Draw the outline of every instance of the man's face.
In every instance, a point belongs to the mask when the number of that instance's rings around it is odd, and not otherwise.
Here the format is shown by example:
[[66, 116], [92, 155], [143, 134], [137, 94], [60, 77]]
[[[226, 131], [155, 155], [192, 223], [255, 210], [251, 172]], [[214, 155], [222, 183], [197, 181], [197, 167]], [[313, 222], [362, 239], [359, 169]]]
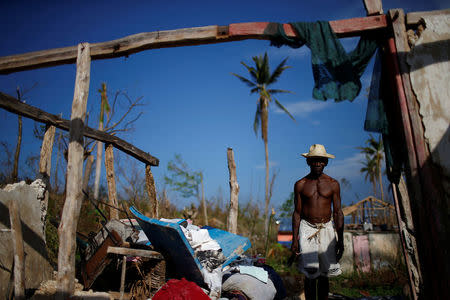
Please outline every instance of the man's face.
[[310, 166], [311, 172], [313, 175], [320, 176], [323, 172], [324, 168], [327, 164], [328, 163], [328, 159], [327, 158], [319, 157], [310, 157], [312, 158], [308, 158], [307, 161], [308, 165]]

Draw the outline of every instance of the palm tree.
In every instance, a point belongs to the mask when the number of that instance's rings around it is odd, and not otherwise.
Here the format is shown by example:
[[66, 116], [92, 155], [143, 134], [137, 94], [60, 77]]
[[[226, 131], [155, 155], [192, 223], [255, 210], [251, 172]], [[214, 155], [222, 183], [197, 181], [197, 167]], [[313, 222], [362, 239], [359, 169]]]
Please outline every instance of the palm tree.
[[256, 110], [253, 127], [255, 134], [257, 134], [259, 125], [261, 126], [261, 136], [264, 142], [265, 148], [265, 164], [266, 168], [265, 185], [265, 210], [264, 214], [265, 222], [265, 232], [267, 235], [269, 222], [268, 210], [270, 198], [269, 197], [269, 165], [268, 142], [268, 108], [271, 101], [274, 100], [276, 105], [290, 116], [295, 121], [294, 117], [289, 112], [273, 95], [280, 93], [291, 93], [290, 91], [277, 89], [269, 89], [268, 87], [277, 82], [280, 76], [289, 66], [285, 66], [287, 58], [280, 63], [272, 73], [270, 71], [269, 62], [267, 54], [265, 52], [264, 57], [260, 56], [255, 56], [252, 58], [255, 64], [255, 67], [251, 67], [242, 62], [241, 63], [247, 70], [250, 75], [250, 80], [244, 77], [234, 73], [231, 73], [251, 88], [250, 93], [258, 93], [259, 97]]
[[360, 170], [361, 173], [365, 174], [365, 181], [370, 180], [368, 181], [372, 183], [372, 185], [374, 196], [376, 195], [376, 163], [370, 156], [366, 154], [365, 157], [365, 161], [362, 161], [363, 166]]
[[[379, 137], [378, 142], [371, 134], [370, 137], [366, 142], [367, 146], [365, 147], [358, 147], [361, 151], [361, 153], [365, 153], [366, 157], [365, 167], [361, 169], [361, 172], [370, 172], [370, 175], [366, 173], [366, 178], [372, 176], [374, 181], [371, 182], [376, 182], [375, 177], [376, 175], [380, 186], [381, 200], [384, 201], [384, 193], [383, 189], [381, 163], [384, 157], [382, 152], [384, 151], [381, 136]], [[364, 171], [362, 170], [368, 168]]]

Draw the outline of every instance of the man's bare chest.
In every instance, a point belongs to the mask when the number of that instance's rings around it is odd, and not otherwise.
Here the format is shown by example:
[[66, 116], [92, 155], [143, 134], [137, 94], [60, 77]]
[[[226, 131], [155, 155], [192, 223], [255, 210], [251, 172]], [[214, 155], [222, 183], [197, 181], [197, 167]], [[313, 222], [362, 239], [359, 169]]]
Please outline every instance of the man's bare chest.
[[313, 180], [314, 181], [307, 182], [304, 186], [302, 192], [303, 196], [309, 199], [326, 198], [331, 198], [333, 193], [332, 187], [331, 187], [329, 182], [325, 181]]

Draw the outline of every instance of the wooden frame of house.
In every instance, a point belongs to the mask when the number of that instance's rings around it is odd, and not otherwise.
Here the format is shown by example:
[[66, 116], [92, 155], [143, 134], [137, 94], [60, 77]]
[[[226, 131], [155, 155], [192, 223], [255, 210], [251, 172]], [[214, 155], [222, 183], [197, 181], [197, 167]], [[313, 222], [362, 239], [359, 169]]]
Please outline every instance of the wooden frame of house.
[[[405, 197], [406, 189], [393, 185], [394, 197], [411, 285], [413, 298], [440, 299], [449, 298], [448, 288], [450, 275], [448, 265], [448, 257], [442, 249], [448, 242], [449, 225], [447, 212], [442, 210], [447, 207], [443, 184], [440, 180], [440, 172], [430, 159], [430, 149], [426, 139], [416, 97], [411, 88], [409, 69], [406, 63], [406, 55], [410, 50], [407, 39], [407, 29], [416, 28], [421, 16], [432, 14], [448, 14], [448, 11], [408, 13], [406, 17], [402, 9], [389, 10], [388, 14], [383, 14], [381, 0], [364, 0], [368, 16], [329, 22], [338, 37], [360, 36], [369, 32], [378, 34], [384, 41], [384, 48], [391, 67], [390, 75], [393, 85], [393, 105], [397, 108], [395, 118], [388, 121], [395, 123], [396, 134], [404, 140], [404, 151], [407, 155], [405, 172], [409, 197]], [[82, 137], [86, 136], [105, 142], [107, 151], [106, 161], [111, 161], [113, 147], [125, 152], [146, 164], [146, 173], [151, 199], [156, 207], [153, 178], [150, 167], [159, 165], [157, 159], [120, 139], [84, 126], [90, 73], [90, 63], [92, 59], [105, 59], [130, 55], [142, 51], [154, 49], [228, 42], [250, 39], [268, 40], [274, 29], [273, 23], [264, 22], [231, 24], [226, 26], [211, 26], [144, 33], [136, 34], [119, 39], [100, 43], [81, 43], [77, 46], [46, 50], [4, 57], [0, 57], [0, 74], [4, 74], [64, 64], [76, 63], [76, 78], [71, 120], [64, 120], [33, 107], [19, 102], [13, 97], [0, 93], [0, 107], [15, 113], [44, 123], [48, 125], [43, 147], [48, 150], [41, 157], [41, 173], [49, 175], [50, 170], [45, 162], [51, 158], [51, 146], [55, 127], [70, 131], [70, 138], [67, 179], [67, 194], [59, 231], [61, 241], [58, 262], [59, 293], [64, 297], [74, 293], [74, 278], [75, 232], [80, 210], [82, 195], [81, 186], [83, 163]], [[108, 175], [108, 184], [110, 199], [115, 195], [114, 179]], [[290, 24], [283, 24], [284, 28], [288, 36], [296, 36]], [[413, 246], [406, 252], [405, 239], [414, 240]], [[107, 169], [112, 171], [113, 165], [107, 163]]]

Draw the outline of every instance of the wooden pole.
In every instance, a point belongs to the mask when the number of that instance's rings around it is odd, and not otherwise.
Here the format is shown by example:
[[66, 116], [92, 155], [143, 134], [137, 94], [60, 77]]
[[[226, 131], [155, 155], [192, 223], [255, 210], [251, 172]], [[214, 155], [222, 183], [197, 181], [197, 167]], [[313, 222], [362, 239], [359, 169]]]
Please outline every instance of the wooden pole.
[[234, 158], [234, 153], [232, 148], [227, 148], [227, 156], [229, 175], [230, 195], [230, 199], [229, 214], [227, 224], [227, 230], [232, 233], [237, 234], [238, 204], [239, 185], [237, 181], [236, 170], [236, 166]]
[[113, 146], [110, 144], [105, 144], [105, 163], [106, 175], [108, 187], [108, 193], [109, 203], [114, 207], [110, 207], [110, 219], [119, 219], [119, 211], [114, 208], [118, 208], [117, 196], [116, 187], [115, 176], [114, 165]]
[[20, 216], [18, 207], [15, 199], [10, 199], [9, 208], [10, 219], [11, 227], [11, 234], [14, 252], [14, 292], [15, 299], [25, 299], [25, 270], [24, 253], [24, 249], [22, 231]]
[[89, 91], [90, 71], [90, 47], [88, 43], [82, 43], [78, 45], [77, 64], [74, 97], [72, 105], [72, 110], [70, 128], [70, 140], [68, 150], [67, 181], [66, 196], [62, 214], [61, 221], [58, 231], [59, 239], [57, 289], [57, 299], [68, 299], [74, 292], [75, 268], [76, 230], [83, 198], [82, 189], [83, 154], [84, 154], [83, 137], [84, 122], [86, 114], [87, 99]]
[[83, 185], [82, 187], [83, 191], [87, 192], [88, 188], [89, 181], [91, 173], [94, 160], [94, 156], [90, 154], [86, 160], [84, 173], [83, 178]]
[[120, 298], [118, 299], [122, 300], [124, 297], [125, 281], [126, 271], [126, 267], [127, 257], [125, 254], [122, 258], [122, 267], [121, 274], [120, 291]]
[[51, 161], [52, 152], [54, 141], [55, 134], [56, 130], [56, 127], [51, 125], [47, 125], [42, 144], [40, 155], [40, 161], [39, 168], [40, 176], [45, 184], [44, 207], [46, 211], [48, 206], [48, 201], [50, 186]]
[[151, 218], [158, 218], [158, 204], [154, 179], [153, 175], [151, 171], [151, 167], [150, 165], [146, 165], [146, 173], [145, 171], [146, 179], [146, 188], [149, 198], [151, 209]]
[[[397, 185], [393, 183], [391, 185], [393, 194], [396, 213], [398, 224], [403, 254], [407, 268], [409, 281], [409, 284], [412, 297], [411, 296], [412, 300], [418, 300], [417, 292], [419, 291], [418, 281], [418, 277], [414, 281], [413, 274], [413, 269], [415, 269], [415, 265], [412, 263], [411, 256], [407, 248], [405, 239], [405, 235], [409, 235], [406, 229], [406, 226], [402, 219], [400, 212], [400, 208], [399, 203], [397, 192]], [[417, 274], [417, 269], [416, 272]]]

